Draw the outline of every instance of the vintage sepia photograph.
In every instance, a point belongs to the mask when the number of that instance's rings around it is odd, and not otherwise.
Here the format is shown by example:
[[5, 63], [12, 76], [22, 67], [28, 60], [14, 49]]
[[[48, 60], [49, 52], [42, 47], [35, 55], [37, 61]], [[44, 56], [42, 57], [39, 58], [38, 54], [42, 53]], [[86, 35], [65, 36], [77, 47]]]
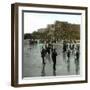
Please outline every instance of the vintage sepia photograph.
[[23, 71], [23, 77], [39, 77], [52, 76], [56, 76], [73, 75], [80, 75], [80, 38], [80, 31], [81, 19], [81, 15], [77, 14], [73, 14], [53, 13], [45, 13], [33, 12], [27, 11], [29, 12], [25, 12], [24, 25], [24, 48]]
[[16, 4], [12, 4], [11, 9], [11, 37], [12, 37], [11, 42], [11, 47], [12, 51], [11, 56], [11, 85], [17, 87], [22, 86], [51, 85], [61, 84], [78, 83], [86, 83], [87, 81], [87, 7], [66, 6], [54, 5], [33, 4], [15, 3]]

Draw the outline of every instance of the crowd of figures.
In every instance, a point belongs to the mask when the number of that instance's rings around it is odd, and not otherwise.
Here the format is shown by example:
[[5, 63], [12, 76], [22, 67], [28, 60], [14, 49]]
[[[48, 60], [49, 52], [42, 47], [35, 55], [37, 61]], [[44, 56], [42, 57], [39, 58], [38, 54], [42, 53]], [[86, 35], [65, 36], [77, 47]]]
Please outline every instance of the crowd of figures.
[[67, 66], [69, 72], [70, 70], [70, 64], [69, 66], [70, 62], [70, 58], [72, 54], [74, 56], [74, 60], [76, 67], [76, 74], [78, 74], [79, 69], [79, 65], [80, 51], [80, 44], [75, 41], [71, 42], [67, 43], [69, 42], [64, 41], [63, 44], [63, 51], [64, 57], [66, 54], [67, 58], [68, 68]]
[[44, 49], [44, 47], [42, 47], [41, 55], [42, 59], [42, 63], [45, 64], [45, 57], [48, 53], [49, 59], [50, 61], [50, 54], [52, 58], [52, 59], [54, 66], [53, 64], [53, 69], [56, 70], [55, 66], [56, 62], [56, 58], [57, 54], [55, 47], [54, 49], [52, 44], [46, 44]]
[[[73, 54], [74, 54], [76, 59], [75, 60], [79, 60], [80, 51], [79, 53], [80, 49], [80, 45], [75, 43], [67, 43], [65, 40], [63, 43], [63, 53], [67, 53], [68, 60], [70, 57], [71, 52]], [[79, 62], [80, 61], [78, 61], [78, 62]]]
[[[77, 65], [76, 72], [77, 75], [78, 73], [79, 60], [80, 54], [80, 45], [75, 42], [71, 42], [63, 41], [63, 45], [62, 52], [67, 58], [68, 68], [68, 72], [70, 68], [69, 66], [70, 62], [70, 58], [73, 53], [74, 56], [75, 64]], [[53, 71], [55, 75], [56, 69], [56, 63], [58, 54], [57, 49], [59, 48], [54, 47], [54, 45], [50, 43], [45, 44], [42, 48], [41, 53], [41, 55], [43, 67], [44, 70], [45, 63], [46, 65], [45, 60], [47, 56], [47, 54], [49, 59], [47, 60], [50, 60], [50, 63], [52, 59], [53, 65]]]

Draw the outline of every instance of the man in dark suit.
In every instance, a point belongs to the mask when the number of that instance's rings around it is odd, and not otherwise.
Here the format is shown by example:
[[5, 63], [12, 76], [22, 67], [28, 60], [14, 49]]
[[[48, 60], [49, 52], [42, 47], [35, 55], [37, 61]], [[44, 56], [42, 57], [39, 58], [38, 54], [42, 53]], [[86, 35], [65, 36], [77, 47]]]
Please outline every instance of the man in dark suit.
[[46, 50], [42, 47], [41, 55], [42, 59], [42, 63], [45, 64], [45, 60], [44, 57], [45, 59]]
[[56, 59], [57, 53], [55, 49], [54, 48], [52, 52], [52, 56], [53, 66], [53, 70], [56, 71]]

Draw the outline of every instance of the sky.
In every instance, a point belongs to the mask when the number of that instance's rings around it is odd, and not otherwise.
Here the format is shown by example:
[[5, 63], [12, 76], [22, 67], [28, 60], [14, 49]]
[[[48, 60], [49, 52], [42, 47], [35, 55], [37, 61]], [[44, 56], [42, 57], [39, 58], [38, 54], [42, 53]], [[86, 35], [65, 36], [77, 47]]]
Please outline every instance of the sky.
[[46, 28], [48, 24], [54, 24], [56, 20], [61, 21], [63, 21], [74, 24], [81, 24], [81, 15], [77, 15], [65, 14], [53, 14], [39, 13], [24, 13], [24, 33], [33, 33], [31, 32], [36, 31], [41, 28]]

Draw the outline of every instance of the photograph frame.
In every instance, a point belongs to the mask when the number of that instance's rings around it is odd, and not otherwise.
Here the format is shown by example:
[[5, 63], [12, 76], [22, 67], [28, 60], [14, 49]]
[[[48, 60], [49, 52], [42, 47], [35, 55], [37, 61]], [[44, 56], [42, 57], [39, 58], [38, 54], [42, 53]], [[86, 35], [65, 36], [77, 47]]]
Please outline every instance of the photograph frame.
[[[40, 4], [24, 3], [15, 3], [11, 5], [11, 85], [15, 87], [19, 87], [32, 86], [39, 86], [44, 85], [42, 86], [47, 85], [54, 85], [67, 84], [82, 83], [87, 83], [88, 81], [88, 62], [87, 57], [88, 47], [87, 43], [88, 45], [88, 29], [87, 31], [88, 23], [88, 9], [87, 7], [75, 6], [71, 6], [55, 5], [50, 5]], [[19, 75], [18, 70], [19, 72], [18, 68], [19, 70], [19, 57], [18, 59], [19, 55], [19, 45], [18, 47], [19, 41], [19, 21], [18, 23], [19, 18], [18, 13], [19, 15], [19, 9], [17, 9], [21, 6], [22, 7], [34, 7], [38, 8], [36, 7], [43, 8], [53, 8], [51, 9], [55, 8], [58, 9], [62, 9], [77, 10], [81, 10], [85, 11], [85, 80], [68, 81], [64, 81], [56, 82], [58, 81], [51, 82], [47, 82], [39, 83], [41, 82], [37, 83], [39, 82], [35, 83], [31, 83], [23, 84], [25, 83], [20, 84], [18, 83], [19, 79]]]

